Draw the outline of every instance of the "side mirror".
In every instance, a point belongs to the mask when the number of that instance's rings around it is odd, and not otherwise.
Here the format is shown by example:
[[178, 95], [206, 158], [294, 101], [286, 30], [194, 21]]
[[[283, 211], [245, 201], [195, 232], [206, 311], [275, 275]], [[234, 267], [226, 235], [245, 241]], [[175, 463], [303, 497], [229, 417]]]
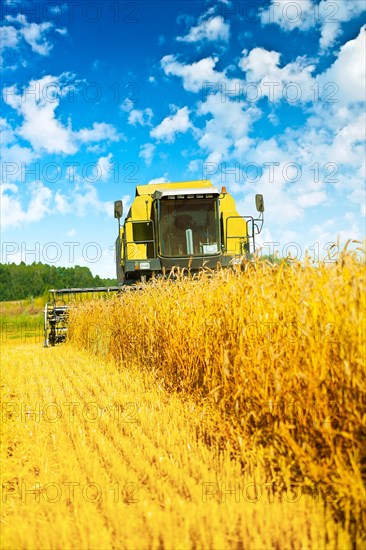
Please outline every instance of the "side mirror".
[[122, 218], [123, 212], [123, 202], [120, 200], [114, 202], [114, 216], [117, 220], [118, 219]]
[[256, 204], [256, 208], [258, 212], [264, 212], [264, 202], [263, 195], [261, 194], [256, 194], [255, 197]]

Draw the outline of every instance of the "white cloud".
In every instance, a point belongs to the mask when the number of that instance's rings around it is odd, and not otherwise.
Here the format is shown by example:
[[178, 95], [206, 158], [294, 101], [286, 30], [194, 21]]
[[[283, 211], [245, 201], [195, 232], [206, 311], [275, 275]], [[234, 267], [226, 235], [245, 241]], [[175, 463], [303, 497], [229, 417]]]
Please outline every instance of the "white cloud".
[[50, 207], [52, 196], [52, 191], [40, 182], [33, 182], [29, 187], [30, 200], [27, 209], [23, 209], [21, 201], [18, 192], [18, 188], [14, 185], [10, 185], [2, 184], [0, 189], [1, 195], [1, 199], [0, 203], [1, 209], [1, 228], [4, 230], [13, 227], [17, 227], [21, 226], [25, 223], [30, 223], [39, 221], [50, 211]]
[[164, 174], [165, 175], [157, 178], [151, 179], [149, 182], [148, 180], [148, 184], [169, 183], [168, 182], [167, 176], [168, 175]]
[[321, 204], [325, 202], [326, 200], [326, 195], [325, 191], [315, 191], [313, 192], [301, 194], [298, 198], [297, 202], [299, 206], [304, 208], [313, 207]]
[[322, 0], [318, 3], [313, 0], [303, 0], [300, 2], [288, 2], [288, 0], [271, 0], [269, 6], [261, 10], [261, 21], [263, 25], [274, 23], [280, 26], [283, 30], [288, 32], [297, 29], [305, 32], [312, 28], [319, 28], [320, 32], [320, 40], [319, 44], [321, 52], [329, 49], [340, 35], [342, 31], [341, 25], [346, 22], [358, 16], [366, 10], [366, 3], [362, 0], [339, 0], [336, 2], [331, 2], [327, 0]]
[[73, 210], [79, 216], [90, 215], [90, 212], [97, 213], [101, 213], [107, 215], [112, 215], [113, 211], [113, 201], [100, 201], [97, 190], [94, 186], [90, 185], [85, 185], [83, 189], [72, 193], [71, 198], [71, 202]]
[[19, 42], [19, 35], [17, 29], [12, 26], [2, 26], [4, 27], [0, 27], [0, 32], [1, 48], [4, 49], [9, 48], [11, 49], [16, 48]]
[[140, 147], [139, 158], [142, 158], [145, 162], [147, 166], [150, 166], [153, 158], [156, 147], [152, 144], [151, 143], [148, 143], [144, 144]]
[[56, 86], [62, 86], [62, 81], [67, 78], [64, 74], [59, 77], [53, 77], [48, 75], [39, 80], [32, 80], [22, 94], [17, 94], [15, 89], [4, 89], [4, 101], [10, 106], [17, 111], [19, 115], [23, 117], [23, 121], [20, 127], [16, 128], [16, 133], [29, 142], [35, 151], [45, 150], [50, 153], [55, 153], [59, 152], [67, 154], [71, 154], [76, 153], [77, 149], [72, 139], [71, 129], [63, 125], [55, 116], [55, 111], [60, 102], [57, 96]]
[[100, 123], [95, 122], [91, 129], [82, 129], [76, 132], [72, 130], [70, 120], [66, 127], [56, 116], [55, 112], [68, 86], [72, 76], [65, 73], [57, 77], [48, 75], [38, 80], [32, 80], [20, 94], [16, 87], [5, 88], [3, 92], [4, 101], [18, 113], [23, 119], [21, 125], [12, 131], [19, 136], [30, 143], [35, 153], [45, 152], [52, 153], [74, 154], [78, 151], [77, 143], [94, 143], [102, 141], [117, 141], [122, 138], [113, 126], [104, 122]]
[[194, 159], [189, 162], [188, 169], [189, 172], [197, 172], [200, 170], [202, 163], [203, 162], [197, 159]]
[[[323, 73], [313, 76], [316, 66], [305, 57], [299, 57], [281, 67], [281, 53], [257, 47], [250, 51], [244, 50], [238, 65], [246, 75], [241, 79], [231, 79], [227, 77], [228, 68], [221, 72], [214, 69], [219, 58], [215, 57], [205, 58], [191, 64], [182, 63], [173, 55], [168, 55], [162, 58], [161, 65], [166, 76], [176, 76], [181, 78], [185, 90], [193, 92], [201, 92], [204, 98], [220, 92], [223, 103], [236, 94], [239, 102], [252, 104], [264, 97], [268, 97], [271, 103], [285, 102], [295, 105], [303, 103], [312, 104], [322, 101], [326, 104], [342, 102], [347, 104], [353, 101], [362, 101], [365, 96], [365, 33], [363, 28], [358, 36], [341, 47], [336, 60], [331, 67]], [[270, 120], [274, 125], [279, 121], [275, 111], [268, 115]]]
[[125, 98], [120, 107], [122, 111], [128, 112], [132, 110], [134, 106], [134, 102], [129, 98]]
[[49, 213], [50, 209], [50, 205], [52, 197], [52, 192], [49, 188], [45, 186], [40, 182], [35, 182], [31, 187], [31, 193], [32, 197], [28, 208], [27, 217], [27, 221], [32, 222], [38, 221], [43, 218], [45, 214]]
[[[68, 32], [66, 28], [59, 28], [55, 29], [56, 32], [61, 35], [64, 36], [68, 34]], [[97, 64], [98, 62], [98, 60], [95, 60], [97, 61], [93, 63], [93, 68], [96, 62]]]
[[261, 20], [262, 24], [276, 23], [278, 25], [285, 31], [290, 31], [296, 28], [303, 30], [307, 30], [314, 25], [315, 17], [314, 6], [312, 0], [301, 0], [301, 2], [290, 2], [287, 0], [271, 0], [269, 6], [261, 10]]
[[[24, 15], [19, 14], [15, 17], [8, 14], [5, 18], [6, 25], [0, 29], [1, 46], [4, 54], [8, 50], [13, 50], [21, 47], [24, 43], [28, 44], [33, 52], [43, 56], [48, 56], [53, 47], [47, 38], [49, 33], [54, 27], [53, 22], [30, 23]], [[67, 30], [63, 28], [58, 28], [54, 30], [59, 34], [63, 35], [67, 34]]]
[[356, 166], [361, 162], [364, 157], [365, 132], [366, 122], [365, 113], [362, 113], [348, 124], [344, 126], [336, 132], [332, 143], [330, 156], [337, 160], [338, 163], [343, 164], [349, 164]]
[[4, 230], [13, 227], [19, 226], [21, 222], [25, 217], [25, 212], [23, 211], [21, 203], [18, 197], [13, 194], [17, 192], [17, 187], [13, 185], [5, 184], [0, 184], [0, 194], [1, 198], [0, 202], [0, 206], [1, 218], [0, 216], [1, 229]]
[[[324, 51], [329, 49], [334, 43], [342, 31], [341, 24], [350, 20], [358, 16], [366, 10], [366, 3], [361, 0], [341, 0], [335, 4], [336, 10], [333, 16], [329, 18], [329, 2], [322, 0], [319, 6], [319, 12], [324, 15], [321, 22], [321, 28], [320, 49]], [[334, 8], [334, 1], [333, 3], [333, 10]]]
[[254, 106], [248, 107], [242, 103], [230, 101], [223, 102], [220, 94], [216, 94], [209, 96], [205, 102], [200, 102], [196, 112], [200, 116], [209, 115], [210, 119], [206, 121], [205, 127], [199, 140], [199, 146], [210, 153], [207, 161], [216, 163], [220, 162], [228, 157], [230, 148], [243, 146], [243, 142], [250, 130], [253, 122], [259, 117], [260, 111]]
[[71, 206], [68, 202], [66, 196], [62, 194], [60, 190], [57, 190], [56, 194], [55, 195], [55, 208], [56, 212], [63, 214], [66, 214], [71, 212], [72, 211]]
[[330, 229], [331, 230], [336, 227], [337, 220], [333, 218], [331, 218], [319, 224], [314, 225], [311, 229], [311, 233], [320, 236]]
[[280, 68], [280, 53], [257, 47], [251, 50], [249, 53], [245, 50], [239, 64], [242, 70], [246, 72], [246, 81], [250, 83], [256, 83], [258, 90], [258, 99], [266, 95], [272, 101], [276, 102], [284, 99], [290, 102], [298, 103], [301, 101], [309, 101], [315, 96], [312, 87], [314, 80], [311, 74], [315, 69], [314, 65], [307, 64], [306, 59], [300, 57]]
[[174, 142], [177, 134], [180, 133], [186, 133], [192, 126], [189, 119], [189, 112], [187, 107], [182, 107], [184, 108], [178, 109], [176, 113], [167, 117], [157, 126], [151, 130], [150, 135], [154, 138], [160, 141], [164, 141], [169, 143]]
[[142, 110], [136, 109], [134, 107], [134, 102], [129, 98], [125, 98], [120, 107], [122, 111], [127, 112], [128, 114], [128, 123], [134, 126], [138, 124], [142, 126], [151, 125], [151, 120], [153, 116], [153, 112], [151, 108], [147, 108]]
[[79, 141], [83, 143], [93, 143], [106, 140], [114, 142], [118, 141], [122, 137], [117, 132], [115, 128], [111, 124], [105, 123], [100, 123], [94, 122], [91, 129], [85, 128], [78, 131], [74, 133], [75, 138]]
[[354, 102], [364, 101], [366, 96], [365, 84], [366, 82], [366, 61], [365, 57], [366, 45], [366, 26], [364, 25], [356, 38], [347, 42], [341, 47], [336, 59], [329, 69], [328, 69], [317, 78], [323, 90], [327, 84], [331, 93], [332, 89], [329, 85], [334, 82], [339, 90], [335, 89], [334, 99], [337, 103], [339, 102], [348, 104]]
[[[251, 135], [253, 124], [263, 113], [251, 105], [252, 109], [243, 101], [223, 100], [220, 94], [211, 95], [197, 106], [196, 115], [205, 117], [205, 126], [200, 134], [195, 134], [202, 151], [207, 154], [206, 162], [216, 163], [216, 172], [209, 178], [218, 186], [224, 183], [235, 193], [239, 211], [243, 214], [250, 214], [253, 210], [253, 197], [256, 192], [265, 194], [266, 210], [266, 224], [272, 227], [272, 240], [282, 241], [291, 236], [290, 224], [297, 222], [299, 242], [310, 244], [308, 236], [302, 237], [302, 229], [308, 230], [308, 216], [325, 216], [325, 212], [331, 212], [334, 219], [334, 201], [343, 201], [349, 208], [360, 209], [361, 216], [365, 214], [365, 174], [364, 65], [364, 29], [358, 36], [341, 47], [332, 66], [316, 77], [312, 77], [313, 65], [303, 57], [281, 67], [280, 53], [257, 48], [245, 53], [240, 62], [241, 68], [246, 71], [246, 82], [259, 82], [264, 90], [264, 82], [278, 82], [279, 92], [287, 83], [296, 82], [302, 89], [301, 101], [307, 101], [304, 123], [297, 128], [291, 128], [291, 122], [286, 130], [277, 136], [265, 139]], [[339, 92], [334, 103], [325, 100], [333, 89], [324, 88], [329, 83], [333, 83], [335, 90], [339, 85]], [[266, 116], [276, 115], [277, 104], [283, 92], [274, 96]], [[258, 167], [260, 177], [252, 179], [252, 175], [244, 168], [251, 165]], [[274, 179], [270, 178], [268, 163], [276, 163], [274, 170]], [[353, 226], [348, 234], [361, 235], [360, 227]], [[320, 100], [314, 101], [314, 90], [319, 89]], [[215, 171], [215, 163], [208, 167], [208, 171]], [[335, 239], [335, 233], [326, 237], [330, 240]], [[192, 161], [191, 169], [196, 169], [196, 163]], [[234, 169], [236, 165], [240, 167], [237, 174]]]
[[[75, 186], [68, 195], [62, 194], [60, 190], [57, 191], [55, 195], [55, 211], [61, 214], [67, 214], [71, 213], [79, 217], [90, 216], [90, 212], [97, 213], [110, 217], [113, 216], [113, 201], [104, 201], [99, 198], [98, 192], [95, 186], [89, 184], [85, 184], [82, 186]], [[126, 196], [123, 198], [125, 208], [130, 200], [130, 196]]]
[[207, 41], [211, 42], [215, 41], [228, 42], [230, 37], [230, 29], [229, 24], [225, 22], [222, 16], [214, 16], [214, 17], [207, 19], [200, 18], [198, 25], [191, 28], [187, 35], [181, 37], [177, 37], [177, 41], [197, 43], [195, 42]]
[[109, 153], [108, 155], [104, 157], [100, 157], [97, 163], [97, 175], [102, 181], [106, 181], [109, 179], [113, 166], [112, 157], [112, 153]]
[[19, 180], [21, 172], [21, 165], [29, 165], [36, 160], [37, 156], [30, 148], [20, 146], [17, 142], [17, 137], [10, 125], [4, 118], [0, 118], [1, 146], [2, 168], [2, 180], [4, 183], [8, 183], [14, 180]]
[[214, 68], [218, 60], [218, 57], [211, 57], [205, 58], [191, 64], [186, 64], [180, 63], [174, 55], [166, 55], [161, 60], [161, 65], [164, 72], [168, 76], [172, 75], [181, 77], [183, 81], [183, 87], [188, 91], [197, 92], [203, 89], [204, 82], [206, 82], [215, 84], [221, 82], [226, 82], [226, 74], [215, 71]]
[[128, 123], [135, 126], [138, 124], [142, 126], [151, 126], [151, 120], [153, 116], [153, 111], [149, 108], [147, 108], [143, 110], [132, 109], [129, 113], [128, 119]]
[[51, 29], [53, 25], [47, 22], [38, 24], [34, 23], [25, 23], [23, 27], [20, 32], [24, 39], [31, 47], [32, 51], [40, 55], [44, 56], [48, 56], [53, 46], [45, 38], [45, 33]]

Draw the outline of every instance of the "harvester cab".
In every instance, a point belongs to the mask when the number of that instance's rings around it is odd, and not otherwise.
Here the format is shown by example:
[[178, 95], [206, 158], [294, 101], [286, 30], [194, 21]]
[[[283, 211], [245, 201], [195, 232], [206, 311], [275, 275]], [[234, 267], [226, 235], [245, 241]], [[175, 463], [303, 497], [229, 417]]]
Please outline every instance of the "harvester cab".
[[262, 231], [264, 204], [262, 195], [256, 195], [257, 217], [239, 215], [233, 198], [224, 187], [220, 190], [208, 180], [161, 183], [137, 186], [135, 197], [123, 224], [123, 204], [121, 200], [114, 202], [114, 216], [118, 221], [118, 236], [116, 242], [116, 263], [118, 286], [112, 287], [56, 289], [50, 291], [50, 301], [46, 304], [44, 314], [44, 347], [64, 342], [67, 336], [69, 304], [83, 297], [107, 297], [111, 294], [134, 288], [139, 281], [143, 282], [170, 272], [174, 267], [187, 268], [194, 273], [205, 267], [215, 269], [219, 266], [226, 267], [240, 262], [243, 257], [249, 258], [255, 250], [255, 235]]
[[123, 210], [122, 201], [116, 201], [114, 212], [118, 222], [118, 235], [116, 243], [117, 280], [124, 284], [132, 284], [138, 280], [146, 281], [155, 276], [168, 272], [174, 267], [189, 268], [191, 272], [197, 271], [204, 266], [215, 269], [219, 263], [223, 268], [237, 261], [244, 256], [249, 257], [255, 251], [255, 235], [261, 231], [263, 224], [264, 201], [262, 195], [256, 195], [257, 218], [250, 216], [240, 216], [237, 211], [233, 197], [223, 187], [221, 191], [208, 180], [154, 184], [137, 186], [134, 200], [123, 224], [121, 224]]

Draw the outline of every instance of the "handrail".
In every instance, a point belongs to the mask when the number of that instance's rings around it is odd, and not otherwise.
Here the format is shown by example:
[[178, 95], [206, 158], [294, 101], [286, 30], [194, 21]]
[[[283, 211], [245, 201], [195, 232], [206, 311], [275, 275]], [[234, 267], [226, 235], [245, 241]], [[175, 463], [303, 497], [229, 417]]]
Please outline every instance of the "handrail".
[[[252, 245], [253, 251], [254, 253], [255, 249], [255, 240], [254, 236], [255, 232], [254, 233], [255, 219], [251, 216], [242, 216], [238, 215], [236, 216], [228, 216], [226, 219], [225, 243], [225, 250], [229, 249], [228, 248], [228, 239], [241, 239], [247, 242], [249, 246], [249, 253], [250, 251], [250, 245]], [[229, 229], [228, 227], [230, 219], [239, 219], [245, 221], [247, 230], [247, 235], [229, 235]], [[251, 231], [248, 230], [250, 225]]]

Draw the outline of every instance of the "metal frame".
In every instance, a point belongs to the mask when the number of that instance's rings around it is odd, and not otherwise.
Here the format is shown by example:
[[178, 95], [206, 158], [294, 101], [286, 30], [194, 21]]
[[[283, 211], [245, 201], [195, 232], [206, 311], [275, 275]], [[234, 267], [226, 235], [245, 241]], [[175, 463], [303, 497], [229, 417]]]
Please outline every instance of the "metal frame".
[[[213, 195], [216, 200], [217, 208], [217, 218], [219, 225], [217, 235], [218, 239], [217, 241], [218, 249], [218, 253], [208, 254], [204, 254], [202, 253], [197, 255], [195, 254], [191, 255], [187, 254], [179, 256], [179, 260], [180, 259], [184, 260], [188, 258], [202, 259], [217, 258], [221, 256], [222, 246], [220, 224], [220, 206], [219, 201], [220, 195], [217, 189], [215, 189], [215, 192], [205, 193], [211, 195]], [[173, 256], [169, 256], [162, 254], [161, 250], [161, 246], [162, 238], [161, 240], [160, 226], [156, 235], [158, 238], [158, 242], [159, 248], [158, 257], [166, 260], [170, 260], [177, 257]], [[160, 220], [161, 214], [161, 204], [160, 200], [153, 201], [157, 203], [157, 214], [158, 220]], [[178, 194], [183, 194], [182, 192]]]
[[69, 307], [64, 300], [64, 296], [91, 294], [93, 299], [95, 294], [105, 293], [108, 295], [117, 292], [121, 292], [121, 286], [113, 286], [111, 287], [77, 288], [53, 289], [49, 290], [51, 301], [46, 303], [44, 311], [44, 347], [53, 346], [66, 340], [67, 336], [68, 313]]
[[[225, 241], [224, 243], [226, 252], [228, 248], [228, 239], [240, 239], [247, 240], [249, 245], [249, 253], [254, 253], [256, 249], [255, 244], [255, 235], [260, 233], [262, 229], [263, 225], [263, 214], [262, 212], [259, 218], [254, 218], [251, 216], [229, 216], [226, 218], [225, 237]], [[230, 219], [240, 219], [245, 221], [247, 226], [247, 235], [229, 235], [228, 228], [228, 223]], [[256, 222], [260, 222], [260, 227]], [[251, 244], [252, 246], [252, 252], [250, 249]]]

